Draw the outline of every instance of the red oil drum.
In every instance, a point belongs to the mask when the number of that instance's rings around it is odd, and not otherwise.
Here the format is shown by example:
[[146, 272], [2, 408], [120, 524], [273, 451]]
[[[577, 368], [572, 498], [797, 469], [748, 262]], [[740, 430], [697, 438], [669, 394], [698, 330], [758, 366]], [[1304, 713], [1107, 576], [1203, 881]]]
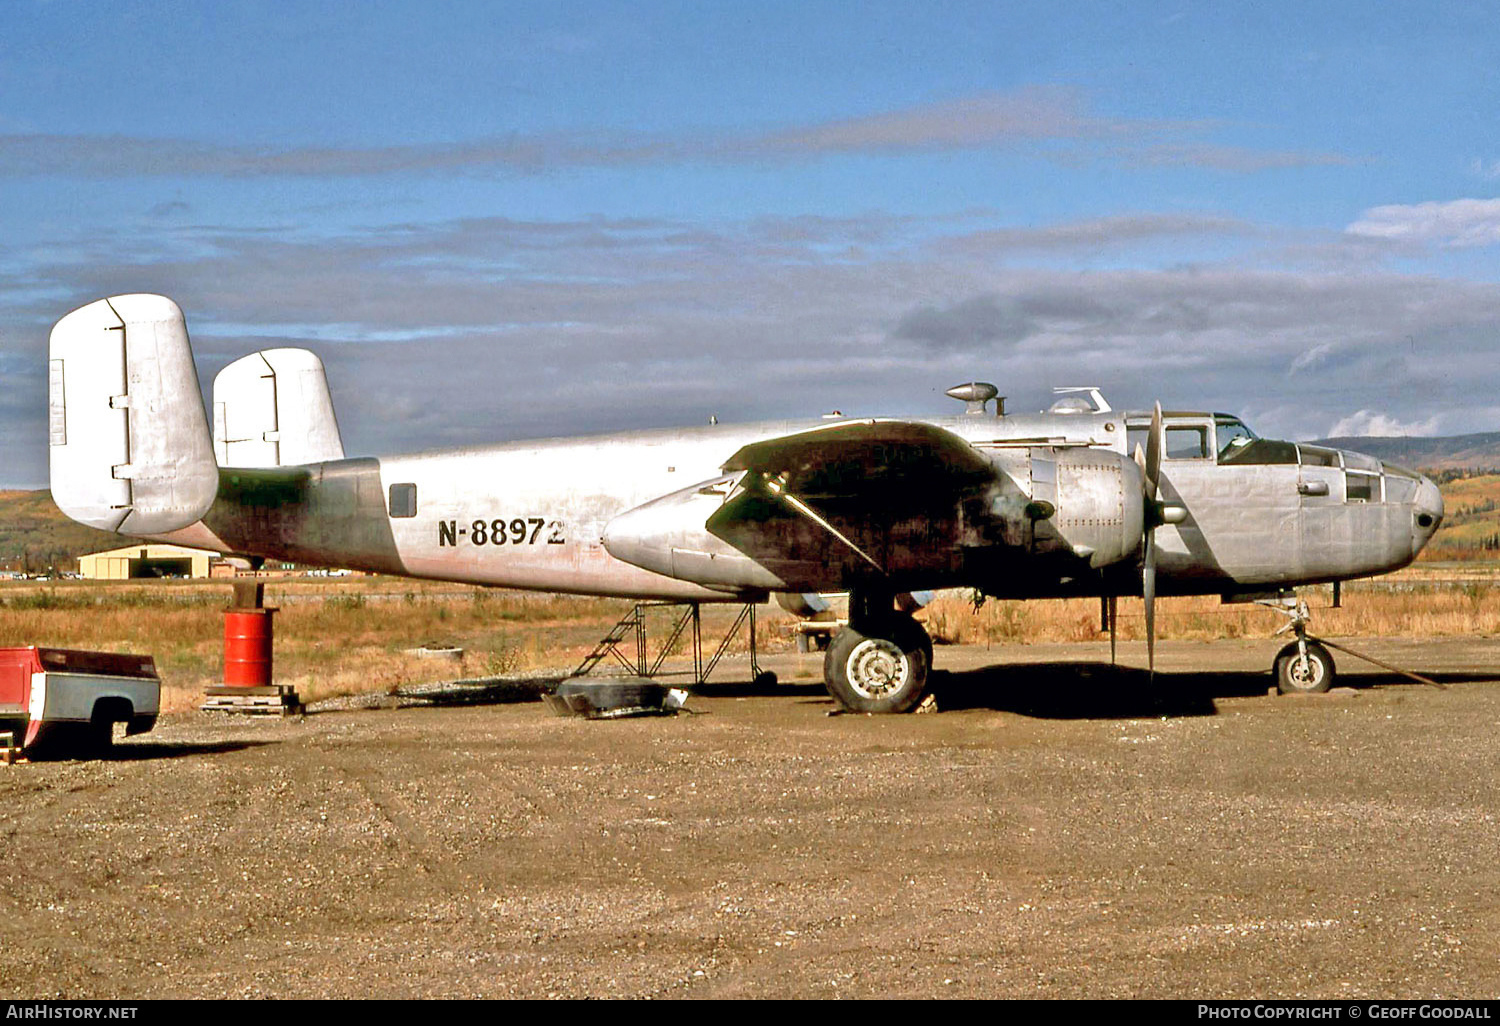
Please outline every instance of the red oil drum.
[[224, 648], [224, 683], [229, 686], [270, 686], [272, 678], [272, 659], [273, 637], [272, 616], [274, 609], [263, 608], [259, 609], [232, 609], [225, 612]]

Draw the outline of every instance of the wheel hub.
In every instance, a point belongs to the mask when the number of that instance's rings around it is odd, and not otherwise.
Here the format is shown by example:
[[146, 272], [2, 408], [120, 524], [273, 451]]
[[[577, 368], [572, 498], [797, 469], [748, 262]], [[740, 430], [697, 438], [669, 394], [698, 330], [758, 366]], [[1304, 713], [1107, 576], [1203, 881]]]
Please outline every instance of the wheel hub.
[[1310, 653], [1305, 658], [1298, 656], [1293, 656], [1288, 667], [1288, 673], [1292, 680], [1300, 687], [1316, 687], [1322, 680], [1324, 669], [1322, 662]]
[[874, 700], [883, 699], [902, 690], [907, 685], [910, 675], [909, 659], [899, 646], [885, 639], [869, 638], [857, 645], [849, 655], [846, 666], [849, 684], [862, 698]]

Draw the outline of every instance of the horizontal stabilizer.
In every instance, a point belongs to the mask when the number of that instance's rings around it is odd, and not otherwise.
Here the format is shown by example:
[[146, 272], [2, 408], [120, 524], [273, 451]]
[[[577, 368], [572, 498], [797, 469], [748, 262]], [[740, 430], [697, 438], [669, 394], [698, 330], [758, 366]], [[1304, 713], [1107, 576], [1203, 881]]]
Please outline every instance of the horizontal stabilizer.
[[221, 467], [271, 467], [308, 464], [345, 458], [323, 362], [312, 352], [298, 348], [276, 348], [255, 353], [230, 363], [215, 377], [213, 393], [215, 455]]
[[96, 528], [134, 535], [160, 534], [188, 526], [202, 518], [215, 499], [218, 475], [183, 313], [170, 298], [138, 293], [100, 300], [65, 315], [50, 334], [49, 417], [51, 491], [58, 508], [75, 520]]

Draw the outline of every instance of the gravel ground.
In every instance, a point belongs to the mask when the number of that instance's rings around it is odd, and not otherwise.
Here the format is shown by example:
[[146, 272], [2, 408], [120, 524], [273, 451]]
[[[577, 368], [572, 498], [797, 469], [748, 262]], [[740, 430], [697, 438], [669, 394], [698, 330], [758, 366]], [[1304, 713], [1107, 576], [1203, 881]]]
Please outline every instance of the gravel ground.
[[6, 997], [877, 997], [1488, 997], [1500, 990], [1499, 679], [1500, 641], [1351, 643], [1450, 683], [1439, 691], [1339, 658], [1347, 688], [1316, 698], [1267, 698], [1267, 642], [1163, 644], [1155, 703], [1142, 672], [1113, 673], [1100, 645], [938, 650], [938, 715], [833, 717], [812, 656], [772, 660], [787, 683], [769, 693], [723, 686], [691, 700], [692, 715], [600, 722], [552, 717], [539, 702], [320, 710], [285, 722], [196, 713], [174, 716], [103, 761], [0, 765], [0, 991]]

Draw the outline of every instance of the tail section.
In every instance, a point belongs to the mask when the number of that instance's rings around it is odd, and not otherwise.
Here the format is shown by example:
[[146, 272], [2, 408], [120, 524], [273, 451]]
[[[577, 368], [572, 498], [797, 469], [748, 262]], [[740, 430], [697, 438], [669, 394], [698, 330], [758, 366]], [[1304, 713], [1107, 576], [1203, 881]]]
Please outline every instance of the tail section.
[[55, 325], [50, 338], [49, 368], [51, 489], [57, 506], [74, 520], [106, 530], [135, 535], [158, 535], [199, 521], [212, 505], [218, 486], [218, 472], [183, 314], [173, 301], [163, 296], [136, 294], [98, 300], [65, 316]]
[[345, 458], [323, 364], [313, 352], [296, 348], [278, 348], [255, 353], [229, 364], [214, 379], [214, 449], [220, 467], [271, 467], [306, 464]]

